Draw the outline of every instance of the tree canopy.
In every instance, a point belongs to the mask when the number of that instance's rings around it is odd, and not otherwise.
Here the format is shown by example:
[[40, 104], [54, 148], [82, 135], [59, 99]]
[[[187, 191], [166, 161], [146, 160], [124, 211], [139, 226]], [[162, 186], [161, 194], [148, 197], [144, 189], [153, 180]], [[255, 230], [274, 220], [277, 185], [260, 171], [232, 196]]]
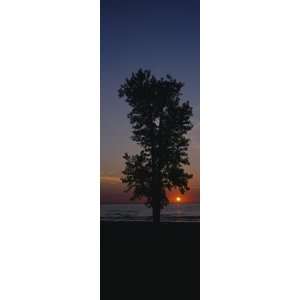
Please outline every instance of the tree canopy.
[[193, 126], [191, 122], [192, 108], [188, 101], [182, 101], [182, 89], [184, 84], [176, 80], [169, 75], [164, 78], [158, 79], [152, 75], [150, 70], [144, 70], [140, 69], [136, 73], [132, 73], [131, 77], [126, 79], [119, 89], [119, 97], [124, 98], [131, 108], [128, 117], [132, 126], [132, 140], [140, 146], [141, 150], [139, 154], [134, 155], [124, 154], [125, 164], [125, 168], [123, 172], [122, 182], [127, 185], [127, 191], [132, 191], [132, 200], [146, 198], [146, 204], [154, 208], [153, 214], [159, 210], [168, 203], [166, 191], [177, 187], [182, 194], [189, 190], [188, 181], [193, 176], [186, 172], [184, 166], [189, 165], [189, 161], [187, 152], [189, 144], [189, 139], [185, 136]]

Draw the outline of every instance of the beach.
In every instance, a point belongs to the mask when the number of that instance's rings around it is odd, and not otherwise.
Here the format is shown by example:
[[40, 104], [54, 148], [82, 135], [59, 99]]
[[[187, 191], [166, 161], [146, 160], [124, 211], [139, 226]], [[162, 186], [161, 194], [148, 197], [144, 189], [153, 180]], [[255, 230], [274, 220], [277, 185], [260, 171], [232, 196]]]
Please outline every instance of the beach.
[[101, 300], [120, 299], [180, 299], [187, 300], [200, 298], [200, 227], [199, 223], [162, 223], [156, 226], [149, 222], [105, 222], [101, 221], [101, 245], [100, 249], [101, 259]]

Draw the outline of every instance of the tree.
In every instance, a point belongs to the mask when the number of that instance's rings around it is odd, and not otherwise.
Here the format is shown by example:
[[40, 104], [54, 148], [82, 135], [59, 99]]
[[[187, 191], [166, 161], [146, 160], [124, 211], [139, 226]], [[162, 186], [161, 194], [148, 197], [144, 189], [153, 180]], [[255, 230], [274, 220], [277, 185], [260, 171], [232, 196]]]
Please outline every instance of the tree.
[[164, 206], [168, 204], [167, 191], [177, 187], [182, 194], [189, 190], [188, 181], [193, 176], [185, 172], [184, 167], [189, 164], [188, 153], [189, 139], [185, 136], [193, 126], [190, 120], [192, 113], [192, 109], [188, 102], [181, 102], [183, 83], [175, 80], [169, 75], [164, 78], [156, 79], [149, 70], [144, 70], [140, 69], [122, 84], [119, 90], [119, 97], [124, 98], [132, 109], [128, 115], [133, 131], [132, 140], [136, 142], [141, 148], [140, 153], [135, 155], [124, 154], [125, 167], [121, 181], [128, 186], [126, 192], [133, 191], [132, 200], [139, 199], [146, 199], [146, 205], [152, 208], [154, 223], [160, 223], [160, 211]]

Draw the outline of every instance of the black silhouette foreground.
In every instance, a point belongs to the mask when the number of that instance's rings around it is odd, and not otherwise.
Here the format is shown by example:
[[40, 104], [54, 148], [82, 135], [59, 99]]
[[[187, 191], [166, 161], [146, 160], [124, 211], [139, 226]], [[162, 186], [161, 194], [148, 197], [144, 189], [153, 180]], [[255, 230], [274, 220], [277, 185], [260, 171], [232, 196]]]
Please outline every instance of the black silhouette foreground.
[[169, 75], [164, 78], [156, 79], [149, 70], [141, 70], [132, 74], [131, 78], [126, 79], [119, 90], [119, 98], [125, 97], [126, 102], [130, 105], [131, 110], [128, 116], [133, 129], [133, 134], [132, 138], [141, 148], [140, 153], [135, 155], [124, 154], [125, 164], [125, 168], [123, 172], [122, 182], [127, 185], [127, 191], [133, 191], [132, 199], [146, 199], [146, 205], [152, 207], [153, 217], [153, 223], [160, 223], [160, 211], [168, 202], [166, 191], [176, 187], [182, 194], [189, 190], [188, 181], [193, 176], [185, 172], [184, 166], [189, 164], [187, 152], [189, 144], [189, 140], [185, 135], [193, 126], [190, 120], [192, 113], [192, 109], [188, 102], [181, 101], [183, 83], [175, 80]]
[[156, 299], [169, 300], [200, 300], [200, 275], [199, 271], [200, 263], [200, 228], [199, 223], [161, 223], [159, 227], [155, 226], [149, 222], [101, 222], [101, 252], [101, 272], [100, 276], [101, 280], [101, 300], [123, 299], [138, 300]]

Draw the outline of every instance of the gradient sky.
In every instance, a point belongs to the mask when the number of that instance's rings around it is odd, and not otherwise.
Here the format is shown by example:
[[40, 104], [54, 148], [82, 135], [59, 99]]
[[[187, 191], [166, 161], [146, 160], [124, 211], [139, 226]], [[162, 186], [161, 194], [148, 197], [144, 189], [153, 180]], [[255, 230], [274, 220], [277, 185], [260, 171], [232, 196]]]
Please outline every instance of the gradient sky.
[[[169, 74], [186, 84], [183, 90], [183, 100], [189, 100], [193, 108], [194, 115], [192, 119], [194, 126], [190, 133], [191, 141], [189, 153], [191, 166], [187, 169], [195, 175], [190, 182], [191, 191], [182, 197], [184, 201], [192, 202], [199, 201], [199, 130], [200, 62], [199, 58], [200, 54], [200, 13], [199, 0], [101, 0], [101, 16], [100, 23], [101, 36], [100, 53], [101, 65], [100, 71], [101, 79], [100, 86], [101, 94], [101, 202], [124, 202], [131, 196], [123, 192], [125, 187], [121, 185], [120, 178], [124, 165], [122, 157], [125, 151], [131, 154], [136, 153], [139, 149], [130, 138], [131, 130], [127, 115], [129, 111], [129, 106], [124, 100], [118, 98], [118, 90], [121, 84], [131, 73], [136, 71], [140, 68], [150, 69], [157, 78]], [[179, 193], [175, 191], [170, 196], [172, 201]]]

